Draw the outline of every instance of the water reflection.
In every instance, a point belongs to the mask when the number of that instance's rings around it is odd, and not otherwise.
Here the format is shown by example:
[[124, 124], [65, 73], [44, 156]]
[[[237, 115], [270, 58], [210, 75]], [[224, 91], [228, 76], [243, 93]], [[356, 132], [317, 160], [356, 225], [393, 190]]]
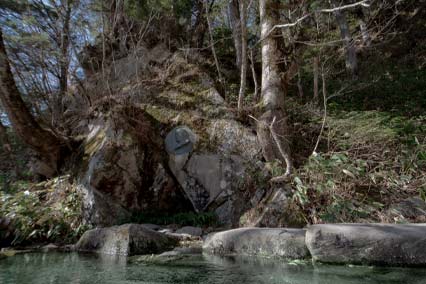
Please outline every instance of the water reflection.
[[313, 266], [309, 263], [302, 264], [298, 262], [288, 263], [277, 260], [242, 257], [230, 257], [224, 258], [213, 256], [196, 256], [165, 264], [143, 263], [145, 264], [128, 263], [126, 258], [103, 255], [90, 255], [70, 253], [66, 254], [53, 253], [45, 254], [34, 253], [19, 255], [0, 260], [0, 283], [9, 284], [33, 283], [37, 284], [52, 283], [71, 283], [75, 284], [110, 283], [118, 284], [133, 283], [153, 283], [157, 284], [168, 283], [201, 283], [264, 284], [268, 283], [293, 284], [361, 284], [407, 283], [418, 284], [426, 282], [426, 269], [385, 268], [336, 266], [320, 265]]

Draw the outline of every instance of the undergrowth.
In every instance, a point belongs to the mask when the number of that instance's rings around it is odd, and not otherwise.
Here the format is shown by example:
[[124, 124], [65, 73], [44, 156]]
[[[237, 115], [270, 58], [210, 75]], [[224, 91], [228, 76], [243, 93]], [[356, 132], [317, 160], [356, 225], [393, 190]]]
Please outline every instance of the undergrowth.
[[[76, 241], [88, 227], [83, 224], [81, 210], [81, 197], [76, 188], [67, 182], [67, 177], [60, 177], [49, 181], [36, 184], [31, 184], [25, 181], [12, 183], [7, 189], [3, 188], [0, 191], [0, 217], [10, 219], [13, 222], [8, 230], [12, 229], [12, 245], [22, 245], [34, 243], [44, 243], [48, 242], [61, 243], [72, 243]], [[5, 234], [8, 232], [0, 232], [0, 234]]]
[[[378, 111], [354, 111], [350, 112], [340, 111], [329, 115], [326, 121], [325, 130], [320, 140], [319, 150], [308, 158], [302, 166], [298, 168], [293, 178], [294, 198], [298, 201], [307, 221], [311, 223], [336, 222], [394, 222], [387, 211], [390, 206], [407, 197], [419, 196], [425, 199], [426, 194], [426, 116], [420, 116], [409, 118]], [[311, 121], [318, 124], [322, 117], [311, 115]]]

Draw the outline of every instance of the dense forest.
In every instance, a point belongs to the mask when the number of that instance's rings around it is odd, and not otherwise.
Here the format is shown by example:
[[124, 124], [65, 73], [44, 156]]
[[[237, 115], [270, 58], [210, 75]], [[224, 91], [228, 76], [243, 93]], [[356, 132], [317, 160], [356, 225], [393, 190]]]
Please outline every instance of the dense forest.
[[[391, 223], [426, 222], [426, 0], [117, 0], [0, 0], [0, 243], [17, 244], [36, 242], [74, 242], [87, 228], [137, 222], [215, 227], [266, 226], [275, 227], [337, 222], [376, 222]], [[171, 150], [166, 137], [177, 129], [185, 136], [183, 143], [177, 135]]]

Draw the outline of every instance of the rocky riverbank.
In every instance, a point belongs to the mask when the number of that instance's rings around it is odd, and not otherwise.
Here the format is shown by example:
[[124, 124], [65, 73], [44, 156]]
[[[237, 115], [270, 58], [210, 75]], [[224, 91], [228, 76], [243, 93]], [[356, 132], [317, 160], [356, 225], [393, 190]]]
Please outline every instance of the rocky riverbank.
[[[426, 224], [328, 224], [312, 225], [304, 229], [276, 228], [241, 228], [217, 232], [208, 234], [200, 228], [194, 227], [185, 227], [178, 229], [172, 229], [162, 226], [150, 224], [125, 224], [125, 225], [94, 229], [86, 232], [75, 246], [59, 247], [52, 245], [35, 248], [31, 251], [74, 251], [88, 253], [96, 253], [129, 257], [128, 261], [135, 262], [166, 263], [202, 253], [223, 256], [255, 256], [280, 259], [285, 261], [302, 260], [333, 264], [342, 264], [426, 267]], [[5, 250], [0, 253], [0, 258], [9, 256], [19, 252]]]
[[310, 226], [306, 229], [279, 229], [257, 228], [242, 228], [218, 233], [208, 236], [203, 245], [203, 252], [224, 255], [255, 255], [273, 257], [283, 257], [289, 259], [311, 259], [316, 262], [339, 264], [380, 265], [391, 266], [426, 266], [426, 224], [322, 224]]
[[[271, 228], [241, 228], [208, 234], [202, 238], [201, 228], [187, 227], [174, 232], [154, 226], [129, 224], [108, 228], [91, 230], [84, 234], [76, 246], [77, 251], [89, 251], [128, 255], [161, 254], [154, 260], [173, 257], [200, 252], [201, 243], [203, 253], [226, 256], [233, 255], [243, 255], [282, 258], [287, 260], [304, 259], [311, 259], [316, 262], [339, 264], [380, 265], [389, 266], [426, 266], [426, 224], [329, 224], [313, 225], [303, 229]], [[164, 253], [172, 248], [187, 246], [187, 250], [183, 250], [178, 248], [171, 252]]]

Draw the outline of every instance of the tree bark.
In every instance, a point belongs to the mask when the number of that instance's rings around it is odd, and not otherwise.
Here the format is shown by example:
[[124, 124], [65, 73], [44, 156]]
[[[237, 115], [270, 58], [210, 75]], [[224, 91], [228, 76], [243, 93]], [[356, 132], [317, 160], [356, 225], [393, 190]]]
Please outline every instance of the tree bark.
[[66, 95], [68, 87], [68, 81], [69, 59], [68, 53], [69, 49], [70, 41], [69, 39], [71, 15], [73, 0], [64, 0], [63, 11], [61, 11], [62, 23], [62, 30], [58, 41], [60, 48], [60, 54], [59, 63], [60, 67], [59, 78], [59, 92], [56, 98], [54, 106], [54, 114], [53, 118], [55, 125], [61, 125], [62, 120], [63, 108], [63, 103], [62, 105], [63, 97]]
[[297, 79], [297, 86], [300, 99], [301, 98], [305, 97], [304, 96], [304, 92], [302, 82], [302, 78], [300, 64], [298, 64]]
[[317, 57], [314, 57], [313, 72], [314, 81], [313, 84], [313, 94], [314, 102], [316, 103], [318, 102], [319, 84], [319, 56], [315, 56]]
[[278, 64], [280, 58], [280, 54], [277, 41], [275, 34], [270, 32], [275, 25], [279, 22], [279, 12], [270, 6], [279, 4], [280, 0], [260, 0], [259, 5], [261, 32], [262, 73], [261, 92], [263, 113], [260, 118], [257, 124], [257, 132], [259, 141], [261, 145], [264, 157], [266, 161], [280, 160], [286, 163], [286, 171], [285, 176], [289, 176], [292, 166], [292, 162], [290, 156], [290, 150], [289, 143], [286, 137], [288, 130], [284, 107], [284, 101], [285, 93], [281, 79]]
[[196, 0], [195, 3], [196, 18], [195, 23], [191, 30], [191, 34], [190, 47], [195, 48], [202, 48], [204, 40], [205, 34], [207, 31], [208, 27], [207, 20], [204, 7], [204, 0]]
[[218, 77], [220, 83], [223, 84], [224, 82], [222, 78], [219, 62], [215, 48], [214, 40], [213, 35], [213, 30], [209, 17], [210, 8], [209, 7], [209, 1], [207, 0], [205, 0], [205, 15], [207, 23], [207, 25], [209, 33], [211, 48], [215, 63], [216, 69], [217, 69]]
[[257, 76], [255, 69], [255, 61], [253, 53], [253, 50], [250, 50], [250, 58], [252, 75], [254, 86], [254, 97], [256, 101], [258, 98], [258, 89], [259, 91]]
[[[356, 52], [354, 42], [351, 36], [348, 23], [344, 11], [337, 10], [333, 12], [340, 30], [341, 38], [344, 41], [346, 57], [345, 55], [346, 68], [354, 78], [357, 76], [358, 68]], [[336, 0], [329, 0], [333, 7], [338, 7], [338, 4]]]
[[[242, 34], [242, 26], [240, 10], [239, 5], [240, 5], [239, 0], [229, 0], [228, 8], [229, 10], [229, 16], [232, 34], [234, 45], [235, 50], [236, 62], [235, 63], [239, 71], [240, 69], [241, 71], [242, 57], [242, 40], [241, 42]], [[241, 0], [242, 3], [245, 0]]]
[[7, 128], [0, 122], [0, 142], [2, 145], [3, 150], [7, 153], [9, 153], [11, 152], [11, 148], [7, 133]]
[[2, 31], [0, 29], [0, 100], [16, 133], [23, 141], [26, 144], [41, 156], [42, 160], [50, 169], [52, 174], [56, 172], [58, 167], [58, 163], [60, 158], [61, 148], [63, 144], [61, 140], [50, 132], [42, 128], [36, 121], [25, 104], [16, 85], [12, 74], [3, 39]]
[[246, 87], [247, 75], [248, 60], [247, 51], [247, 28], [246, 24], [247, 14], [247, 9], [246, 0], [240, 0], [240, 14], [241, 36], [241, 57], [240, 80], [240, 87], [238, 101], [238, 113], [241, 114]]
[[363, 41], [363, 46], [366, 47], [370, 47], [371, 45], [371, 38], [365, 22], [363, 19], [360, 19], [359, 22], [360, 29]]

